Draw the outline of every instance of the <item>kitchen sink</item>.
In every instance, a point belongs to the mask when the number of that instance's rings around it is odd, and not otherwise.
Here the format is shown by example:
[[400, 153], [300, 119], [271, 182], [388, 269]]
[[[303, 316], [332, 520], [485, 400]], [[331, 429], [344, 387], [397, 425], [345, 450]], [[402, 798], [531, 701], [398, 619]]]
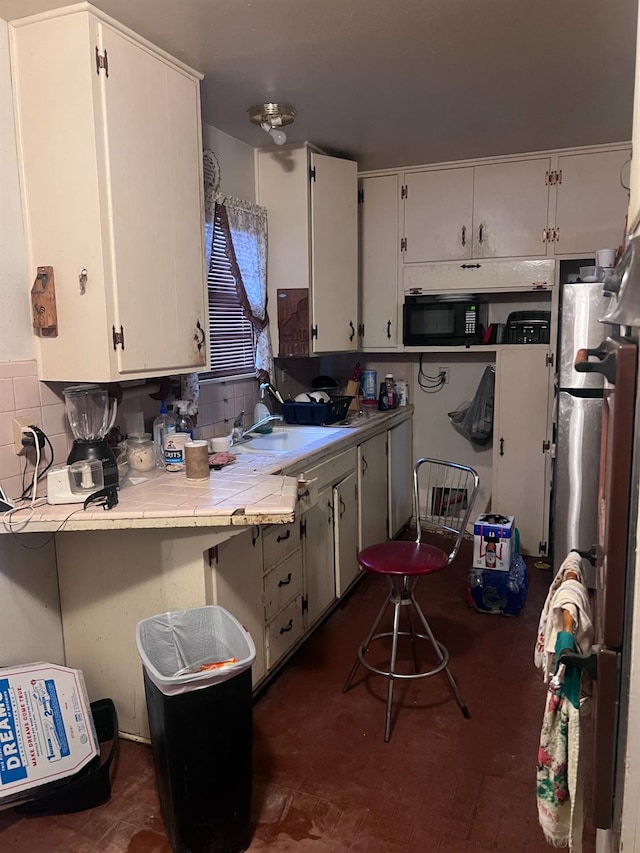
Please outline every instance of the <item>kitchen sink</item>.
[[231, 452], [266, 453], [285, 453], [299, 450], [311, 445], [319, 445], [335, 439], [341, 434], [346, 434], [346, 429], [337, 427], [301, 426], [274, 427], [272, 433], [263, 435], [259, 434], [252, 434], [248, 442], [235, 445], [231, 448]]

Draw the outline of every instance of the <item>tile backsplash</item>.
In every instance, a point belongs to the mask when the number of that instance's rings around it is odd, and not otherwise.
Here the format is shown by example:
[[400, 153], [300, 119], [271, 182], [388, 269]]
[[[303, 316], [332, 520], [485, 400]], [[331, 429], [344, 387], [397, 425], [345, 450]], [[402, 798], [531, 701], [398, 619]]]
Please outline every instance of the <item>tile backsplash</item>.
[[[13, 417], [27, 415], [39, 424], [50, 440], [54, 451], [54, 465], [66, 462], [73, 438], [66, 417], [62, 390], [68, 383], [45, 383], [38, 380], [35, 360], [0, 363], [0, 482], [8, 497], [14, 499], [20, 495], [27, 484], [33, 476], [33, 453], [16, 455], [13, 437]], [[245, 424], [250, 424], [259, 393], [257, 380], [251, 379], [201, 384], [196, 437], [207, 438], [230, 433], [233, 421], [241, 410], [246, 411]], [[160, 403], [142, 391], [140, 395], [126, 399], [119, 408], [116, 422], [125, 433], [125, 415], [142, 410], [146, 429], [150, 431], [153, 420], [159, 411]]]
[[[40, 425], [50, 440], [54, 450], [54, 465], [66, 462], [73, 438], [66, 417], [62, 390], [68, 383], [46, 383], [38, 380], [35, 360], [0, 363], [0, 481], [9, 498], [17, 498], [23, 491], [23, 478], [28, 485], [33, 473], [33, 455], [17, 455], [14, 448], [12, 419], [19, 415], [27, 415]], [[223, 382], [203, 382], [200, 387], [199, 409], [195, 433], [196, 437], [205, 439], [229, 434], [234, 420], [241, 410], [245, 410], [245, 426], [253, 423], [253, 411], [259, 396], [258, 381], [253, 378]], [[363, 354], [354, 353], [309, 359], [276, 359], [276, 381], [284, 398], [294, 398], [296, 394], [310, 388], [313, 377], [320, 374], [333, 375], [342, 387], [350, 376], [357, 360], [364, 366], [376, 366], [379, 371], [395, 369], [394, 375], [412, 375], [412, 358], [398, 365], [399, 358], [377, 356], [374, 363]], [[126, 415], [142, 411], [146, 431], [151, 431], [153, 421], [159, 411], [160, 402], [151, 398], [140, 384], [140, 393], [126, 398], [119, 407], [115, 423], [126, 433]]]
[[[13, 434], [13, 418], [19, 415], [27, 415], [40, 425], [51, 441], [56, 461], [64, 461], [68, 455], [71, 437], [67, 430], [63, 401], [60, 395], [38, 380], [35, 360], [0, 363], [0, 481], [8, 497], [16, 499], [23, 491], [23, 473], [27, 459], [33, 459], [15, 453]], [[26, 474], [25, 485], [33, 474], [33, 466], [29, 463]]]

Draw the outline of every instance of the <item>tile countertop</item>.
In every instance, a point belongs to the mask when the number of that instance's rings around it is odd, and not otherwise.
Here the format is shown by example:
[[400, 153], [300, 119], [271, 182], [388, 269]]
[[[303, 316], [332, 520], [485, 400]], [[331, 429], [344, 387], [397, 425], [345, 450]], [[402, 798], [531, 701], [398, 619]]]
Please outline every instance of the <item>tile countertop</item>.
[[[43, 505], [36, 508], [31, 518], [27, 522], [28, 506], [12, 515], [14, 532], [47, 532], [116, 529], [244, 526], [260, 524], [289, 523], [295, 520], [298, 495], [298, 471], [314, 466], [358, 444], [375, 434], [411, 417], [414, 407], [408, 406], [389, 412], [371, 412], [368, 417], [356, 419], [337, 434], [334, 425], [328, 439], [320, 438], [299, 449], [286, 453], [237, 451], [235, 462], [218, 471], [210, 471], [209, 481], [188, 481], [184, 472], [161, 472], [133, 485], [128, 479], [119, 491], [119, 503], [109, 511], [100, 507], [84, 510], [81, 504]], [[24, 518], [24, 526], [18, 523]]]

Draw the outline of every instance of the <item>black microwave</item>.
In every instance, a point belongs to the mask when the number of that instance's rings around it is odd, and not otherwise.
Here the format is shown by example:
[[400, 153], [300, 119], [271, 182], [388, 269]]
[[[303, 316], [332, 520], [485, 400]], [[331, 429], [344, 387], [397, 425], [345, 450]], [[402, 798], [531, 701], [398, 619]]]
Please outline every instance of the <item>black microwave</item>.
[[405, 346], [469, 345], [481, 342], [487, 319], [487, 304], [470, 297], [446, 297], [435, 295], [415, 295], [405, 294], [403, 317], [403, 341]]

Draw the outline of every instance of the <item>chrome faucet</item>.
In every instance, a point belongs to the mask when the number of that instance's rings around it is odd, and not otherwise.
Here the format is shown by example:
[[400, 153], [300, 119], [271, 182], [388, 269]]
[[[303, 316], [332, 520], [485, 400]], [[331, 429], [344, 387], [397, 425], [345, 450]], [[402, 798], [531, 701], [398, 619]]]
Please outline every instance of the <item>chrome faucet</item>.
[[283, 418], [281, 415], [271, 414], [261, 419], [248, 428], [244, 428], [243, 423], [244, 411], [241, 411], [234, 421], [231, 437], [231, 445], [236, 445], [250, 440], [247, 436], [261, 427], [273, 422], [282, 422]]

